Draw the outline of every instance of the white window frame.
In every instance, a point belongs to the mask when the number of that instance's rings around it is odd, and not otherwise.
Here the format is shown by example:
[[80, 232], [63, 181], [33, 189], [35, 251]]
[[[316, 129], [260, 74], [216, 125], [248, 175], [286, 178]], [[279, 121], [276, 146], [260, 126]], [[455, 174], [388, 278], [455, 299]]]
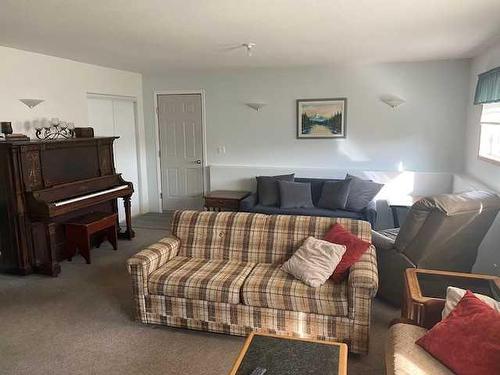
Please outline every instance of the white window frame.
[[[480, 123], [479, 139], [478, 146], [478, 158], [481, 160], [498, 165], [500, 166], [500, 158], [494, 158], [490, 157], [487, 155], [481, 154], [481, 143], [482, 137], [483, 125], [494, 125], [499, 127], [500, 129], [500, 121], [499, 123], [495, 122], [494, 123], [490, 122], [482, 121], [483, 113], [485, 104], [483, 104], [482, 107]], [[496, 105], [500, 107], [500, 102], [496, 102], [498, 103], [492, 103]]]

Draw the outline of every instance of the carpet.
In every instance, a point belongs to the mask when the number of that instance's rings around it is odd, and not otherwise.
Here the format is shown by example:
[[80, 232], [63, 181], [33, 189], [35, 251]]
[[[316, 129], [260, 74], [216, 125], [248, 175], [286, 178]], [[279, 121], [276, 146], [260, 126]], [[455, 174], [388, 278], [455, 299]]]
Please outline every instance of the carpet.
[[[245, 338], [218, 334], [208, 333], [158, 326], [149, 326], [133, 321], [133, 308], [130, 281], [125, 264], [126, 259], [144, 247], [167, 235], [168, 214], [146, 214], [134, 219], [136, 238], [132, 241], [119, 241], [119, 250], [114, 252], [107, 242], [101, 248], [92, 250], [92, 264], [87, 266], [81, 256], [74, 257], [72, 262], [62, 262], [62, 271], [58, 278], [37, 275], [19, 276], [0, 274], [0, 374], [178, 374], [198, 374], [211, 375], [228, 373], [242, 346]], [[348, 374], [384, 374], [384, 342], [389, 321], [399, 316], [399, 310], [375, 300], [371, 333], [370, 353], [366, 355], [349, 355]]]

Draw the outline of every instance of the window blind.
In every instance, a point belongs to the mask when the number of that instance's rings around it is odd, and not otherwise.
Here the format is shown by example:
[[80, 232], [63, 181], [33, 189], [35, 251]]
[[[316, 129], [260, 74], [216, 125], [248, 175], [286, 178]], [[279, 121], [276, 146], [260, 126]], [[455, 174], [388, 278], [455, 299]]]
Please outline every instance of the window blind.
[[482, 104], [500, 102], [500, 67], [496, 68], [481, 74], [478, 77], [478, 82], [476, 88], [474, 100], [474, 104]]

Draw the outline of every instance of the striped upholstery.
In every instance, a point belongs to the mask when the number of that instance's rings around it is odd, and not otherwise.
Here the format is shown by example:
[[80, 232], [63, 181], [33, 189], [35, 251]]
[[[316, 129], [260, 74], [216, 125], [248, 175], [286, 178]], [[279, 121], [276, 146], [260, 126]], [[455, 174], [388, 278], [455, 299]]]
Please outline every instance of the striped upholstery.
[[150, 274], [148, 280], [148, 291], [152, 294], [183, 298], [198, 299], [209, 301], [232, 303], [235, 304], [240, 303], [240, 290], [244, 281], [254, 266], [254, 264], [234, 261], [212, 260], [179, 256], [172, 259], [164, 265]]
[[373, 246], [351, 267], [348, 280], [340, 284], [326, 284], [316, 289], [308, 287], [280, 271], [278, 266], [288, 259], [308, 236], [322, 237], [333, 223], [337, 222], [365, 241], [371, 242], [371, 228], [368, 222], [339, 218], [288, 216], [273, 216], [249, 213], [179, 211], [173, 215], [172, 235], [149, 247], [129, 259], [128, 266], [131, 275], [137, 317], [141, 322], [240, 335], [247, 335], [251, 330], [280, 334], [346, 342], [353, 353], [366, 353], [368, 349], [372, 299], [377, 292], [378, 280], [375, 250]]
[[280, 264], [286, 261], [308, 236], [320, 238], [324, 235], [333, 223], [337, 222], [365, 241], [371, 242], [371, 228], [368, 222], [342, 218], [335, 218], [281, 215], [269, 215], [235, 212], [219, 212], [177, 211], [174, 215], [172, 223], [172, 234], [181, 240], [179, 255], [211, 259], [236, 260], [246, 262]]
[[260, 263], [253, 270], [244, 283], [242, 290], [242, 295], [243, 303], [250, 306], [265, 307], [286, 310], [314, 313], [336, 316], [347, 316], [348, 312], [347, 287], [347, 281], [340, 284], [335, 284], [330, 280], [318, 288], [311, 287], [296, 279], [291, 275], [281, 270], [280, 266], [264, 263]]

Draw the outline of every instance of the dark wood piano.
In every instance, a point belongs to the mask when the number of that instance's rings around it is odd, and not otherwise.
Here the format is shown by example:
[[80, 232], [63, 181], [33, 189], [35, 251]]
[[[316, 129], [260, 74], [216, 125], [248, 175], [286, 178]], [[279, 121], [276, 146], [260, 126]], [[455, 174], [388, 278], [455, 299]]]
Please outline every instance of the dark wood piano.
[[95, 211], [117, 213], [117, 198], [123, 198], [126, 215], [126, 230], [118, 232], [120, 237], [130, 239], [135, 236], [131, 226], [130, 199], [134, 191], [132, 183], [124, 181], [119, 173], [115, 172], [113, 152], [113, 142], [118, 137], [101, 137], [99, 138], [79, 138], [45, 141], [0, 141], [0, 271], [27, 274], [35, 272], [56, 276], [60, 271], [59, 261], [63, 259], [65, 242], [64, 223], [71, 218]]

